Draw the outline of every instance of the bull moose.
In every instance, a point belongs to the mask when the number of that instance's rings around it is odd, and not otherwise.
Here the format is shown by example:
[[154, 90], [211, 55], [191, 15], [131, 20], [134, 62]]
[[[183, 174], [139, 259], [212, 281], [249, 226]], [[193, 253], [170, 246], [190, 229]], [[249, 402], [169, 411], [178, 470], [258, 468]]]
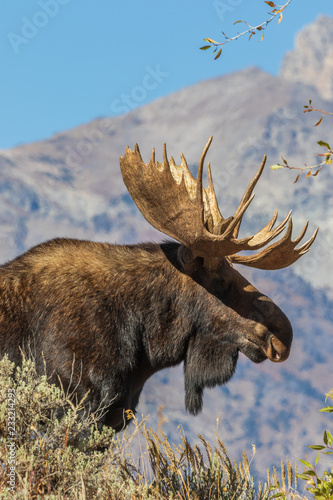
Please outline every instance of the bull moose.
[[[226, 383], [235, 372], [239, 351], [257, 364], [268, 358], [274, 362], [282, 362], [289, 356], [292, 340], [292, 328], [288, 319], [275, 303], [261, 293], [233, 268], [233, 262], [262, 269], [279, 269], [289, 266], [310, 249], [318, 230], [306, 243], [296, 248], [306, 231], [307, 223], [299, 236], [292, 241], [292, 220], [289, 213], [274, 229], [277, 211], [268, 224], [255, 235], [238, 239], [239, 228], [244, 214], [253, 198], [253, 190], [264, 169], [265, 157], [233, 216], [225, 219], [219, 209], [208, 164], [208, 187], [204, 188], [202, 182], [204, 160], [211, 142], [212, 136], [205, 146], [199, 162], [197, 180], [192, 175], [182, 154], [180, 166], [168, 159], [165, 144], [162, 163], [155, 161], [154, 148], [148, 165], [144, 163], [137, 145], [133, 151], [128, 148], [120, 161], [122, 176], [130, 194], [142, 214], [151, 225], [176, 240], [157, 244], [117, 245], [72, 239], [56, 239], [40, 244], [0, 267], [0, 357], [6, 353], [16, 363], [20, 363], [20, 348], [28, 349], [35, 359], [37, 371], [44, 373], [45, 367], [52, 381], [60, 380], [65, 388], [73, 383], [80, 398], [88, 393], [87, 401], [94, 411], [102, 401], [110, 405], [101, 422], [118, 431], [127, 425], [126, 410], [135, 411], [144, 383], [154, 372], [184, 362], [185, 407], [194, 416], [201, 411], [203, 389]], [[237, 255], [241, 250], [260, 250], [253, 255]], [[266, 246], [284, 230], [286, 234], [278, 241]]]

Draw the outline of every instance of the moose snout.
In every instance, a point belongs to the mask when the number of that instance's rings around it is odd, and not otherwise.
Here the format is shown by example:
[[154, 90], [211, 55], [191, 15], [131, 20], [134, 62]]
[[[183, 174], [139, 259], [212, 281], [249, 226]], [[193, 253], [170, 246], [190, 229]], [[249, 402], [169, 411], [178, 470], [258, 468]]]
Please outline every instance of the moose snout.
[[286, 347], [278, 338], [273, 335], [272, 335], [268, 338], [267, 345], [268, 343], [267, 348], [266, 354], [269, 359], [274, 362], [281, 362], [285, 361], [288, 357], [290, 352], [290, 347]]

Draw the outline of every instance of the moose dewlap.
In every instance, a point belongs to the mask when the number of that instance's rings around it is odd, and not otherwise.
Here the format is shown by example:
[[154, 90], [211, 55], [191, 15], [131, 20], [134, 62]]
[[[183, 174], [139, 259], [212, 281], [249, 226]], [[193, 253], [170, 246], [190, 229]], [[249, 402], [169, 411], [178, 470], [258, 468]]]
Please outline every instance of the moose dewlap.
[[[235, 372], [239, 350], [256, 364], [267, 359], [280, 363], [288, 357], [292, 341], [292, 328], [288, 319], [275, 303], [260, 292], [232, 267], [234, 262], [262, 269], [278, 269], [289, 266], [310, 249], [318, 231], [304, 245], [298, 246], [305, 233], [307, 225], [295, 240], [291, 240], [292, 224], [290, 214], [274, 228], [277, 217], [277, 211], [268, 224], [255, 235], [237, 239], [242, 218], [253, 198], [253, 190], [262, 173], [266, 157], [250, 183], [234, 215], [226, 219], [221, 215], [215, 194], [209, 164], [208, 168], [209, 186], [203, 189], [202, 178], [204, 159], [211, 142], [210, 138], [200, 158], [197, 179], [192, 176], [182, 154], [180, 166], [172, 158], [168, 161], [165, 146], [163, 163], [155, 162], [154, 149], [148, 165], [143, 162], [137, 144], [132, 152], [128, 147], [120, 162], [122, 175], [130, 195], [147, 221], [159, 230], [178, 241], [159, 244], [115, 245], [70, 239], [55, 239], [39, 245], [0, 267], [0, 357], [7, 353], [12, 361], [20, 363], [22, 348], [34, 357], [38, 371], [43, 374], [45, 367], [52, 381], [75, 388], [80, 399], [88, 392], [86, 401], [94, 411], [101, 404], [110, 405], [101, 422], [118, 430], [126, 426], [125, 410], [135, 411], [144, 382], [158, 370], [184, 362], [185, 406], [193, 415], [201, 411], [203, 388], [226, 383]], [[236, 255], [243, 250], [257, 251], [254, 255]], [[284, 231], [284, 235], [277, 241], [269, 243]]]

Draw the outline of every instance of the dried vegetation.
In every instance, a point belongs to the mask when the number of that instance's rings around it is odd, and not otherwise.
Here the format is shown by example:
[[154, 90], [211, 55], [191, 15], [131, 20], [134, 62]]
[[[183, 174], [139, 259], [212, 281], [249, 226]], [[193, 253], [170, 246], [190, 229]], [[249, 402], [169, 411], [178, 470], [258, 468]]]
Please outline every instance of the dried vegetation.
[[21, 368], [16, 368], [5, 356], [0, 365], [0, 500], [13, 499], [104, 499], [118, 500], [181, 499], [208, 500], [212, 499], [241, 500], [264, 500], [275, 497], [299, 499], [295, 471], [288, 461], [286, 467], [282, 461], [281, 482], [276, 471], [268, 475], [268, 483], [255, 485], [250, 470], [250, 462], [245, 452], [239, 464], [232, 460], [217, 433], [214, 445], [209, 444], [201, 434], [197, 445], [189, 443], [181, 428], [179, 444], [172, 444], [162, 430], [163, 420], [162, 409], [157, 432], [147, 427], [146, 419], [139, 423], [133, 415], [127, 415], [135, 421], [128, 431], [115, 435], [111, 429], [98, 427], [98, 421], [106, 408], [101, 406], [95, 414], [86, 408], [83, 401], [75, 401], [74, 390], [66, 393], [63, 389], [49, 384], [46, 376], [37, 376], [33, 361], [24, 357]]

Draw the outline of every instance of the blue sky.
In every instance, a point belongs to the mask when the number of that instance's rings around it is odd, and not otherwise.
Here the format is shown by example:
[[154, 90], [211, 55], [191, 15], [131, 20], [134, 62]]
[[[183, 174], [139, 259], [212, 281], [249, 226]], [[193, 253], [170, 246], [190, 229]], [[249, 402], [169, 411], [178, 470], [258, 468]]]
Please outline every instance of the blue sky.
[[268, 17], [269, 7], [261, 0], [225, 0], [199, 1], [170, 0], [166, 2], [140, 1], [115, 2], [110, 0], [17, 0], [2, 2], [0, 9], [0, 148], [9, 148], [19, 144], [47, 138], [53, 134], [71, 128], [100, 116], [109, 116], [121, 113], [202, 80], [255, 65], [273, 74], [277, 74], [284, 54], [293, 47], [295, 34], [305, 25], [310, 23], [321, 13], [333, 16], [333, 0], [293, 0], [284, 14], [283, 21], [278, 25], [276, 18], [266, 31], [263, 43], [258, 35], [250, 41], [245, 37], [226, 45], [221, 58], [215, 62], [209, 52], [199, 51], [205, 37], [222, 39], [221, 30], [231, 37], [243, 28], [241, 24], [233, 25], [236, 20], [244, 20], [253, 24], [264, 21]]

